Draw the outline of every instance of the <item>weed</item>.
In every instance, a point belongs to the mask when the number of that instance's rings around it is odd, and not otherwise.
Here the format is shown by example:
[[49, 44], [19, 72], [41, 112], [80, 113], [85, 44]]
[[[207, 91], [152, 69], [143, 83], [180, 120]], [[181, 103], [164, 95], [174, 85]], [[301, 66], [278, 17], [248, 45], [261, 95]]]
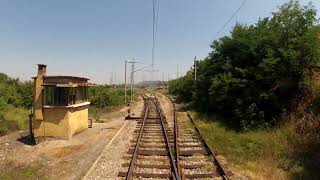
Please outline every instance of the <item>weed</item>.
[[0, 136], [4, 135], [10, 132], [18, 130], [25, 130], [28, 126], [28, 110], [27, 110], [23, 108], [17, 108], [10, 105], [8, 105], [6, 109], [0, 110]]
[[1, 167], [0, 170], [0, 179], [7, 180], [21, 180], [19, 179], [28, 180], [36, 180], [45, 179], [45, 177], [41, 177], [38, 173], [40, 169], [40, 167], [38, 166], [23, 166], [17, 165], [12, 162], [8, 162], [2, 166], [4, 166], [5, 167]]
[[228, 128], [217, 119], [210, 117], [200, 118], [193, 113], [198, 127], [209, 145], [217, 150], [219, 154], [223, 155], [228, 160], [228, 166], [232, 167], [231, 169], [245, 176], [248, 176], [254, 179], [308, 179], [319, 179], [320, 175], [317, 169], [320, 161], [315, 159], [315, 155], [318, 151], [320, 146], [317, 146], [313, 143], [306, 143], [304, 135], [297, 133], [296, 128], [291, 125], [283, 125], [273, 129], [259, 130], [244, 132], [239, 132]]

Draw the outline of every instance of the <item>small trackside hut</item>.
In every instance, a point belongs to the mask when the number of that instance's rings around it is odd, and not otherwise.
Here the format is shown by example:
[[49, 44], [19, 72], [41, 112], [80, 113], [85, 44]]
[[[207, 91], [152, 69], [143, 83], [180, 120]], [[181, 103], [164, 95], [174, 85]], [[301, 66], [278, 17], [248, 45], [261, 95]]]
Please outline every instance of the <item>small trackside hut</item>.
[[88, 110], [90, 103], [88, 99], [88, 88], [90, 85], [87, 78], [68, 76], [46, 76], [46, 65], [40, 64], [38, 66], [38, 73], [36, 77], [34, 77], [33, 108], [33, 133], [36, 138], [51, 137], [62, 139], [70, 139], [73, 135], [82, 131], [88, 128]]

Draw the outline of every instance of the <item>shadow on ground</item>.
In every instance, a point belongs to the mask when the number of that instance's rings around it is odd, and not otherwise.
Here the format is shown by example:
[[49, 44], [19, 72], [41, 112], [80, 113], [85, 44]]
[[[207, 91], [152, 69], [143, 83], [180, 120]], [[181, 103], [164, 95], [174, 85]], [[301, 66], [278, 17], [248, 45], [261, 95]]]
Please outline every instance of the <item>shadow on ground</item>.
[[36, 145], [35, 140], [29, 135], [22, 135], [21, 137], [16, 140], [24, 144], [29, 145], [33, 145], [31, 146]]

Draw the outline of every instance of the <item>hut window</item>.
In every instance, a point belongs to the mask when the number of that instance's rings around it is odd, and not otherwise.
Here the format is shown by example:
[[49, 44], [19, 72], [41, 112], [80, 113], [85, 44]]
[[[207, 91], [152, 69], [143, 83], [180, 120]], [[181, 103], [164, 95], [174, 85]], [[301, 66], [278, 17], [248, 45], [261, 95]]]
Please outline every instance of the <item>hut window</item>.
[[46, 86], [46, 93], [45, 104], [47, 105], [64, 106], [68, 105], [68, 88], [52, 86]]
[[88, 100], [88, 94], [87, 87], [65, 88], [67, 87], [46, 86], [45, 91], [45, 96], [46, 94], [45, 100], [45, 104], [48, 105], [59, 106], [63, 106], [72, 105], [80, 103], [85, 102]]
[[46, 86], [46, 105], [53, 105], [54, 103], [54, 88], [56, 87], [52, 86]]
[[85, 99], [85, 101], [88, 101], [89, 97], [88, 99], [88, 88], [86, 87], [84, 87]]
[[69, 103], [67, 104], [71, 105], [76, 104], [76, 88], [70, 88], [69, 95]]
[[76, 102], [79, 103], [86, 102], [87, 100], [87, 87], [78, 87], [77, 90], [77, 95]]

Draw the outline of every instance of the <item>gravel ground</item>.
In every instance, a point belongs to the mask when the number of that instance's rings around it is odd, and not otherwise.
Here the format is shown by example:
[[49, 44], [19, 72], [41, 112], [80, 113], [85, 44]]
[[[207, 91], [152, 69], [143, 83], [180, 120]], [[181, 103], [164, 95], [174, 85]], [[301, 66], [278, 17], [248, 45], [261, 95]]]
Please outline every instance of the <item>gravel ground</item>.
[[166, 116], [166, 119], [168, 123], [169, 128], [173, 129], [174, 125], [173, 116], [173, 109], [171, 101], [165, 96], [163, 94], [157, 93], [157, 96], [159, 100], [161, 107], [161, 108], [163, 112]]
[[134, 131], [136, 122], [132, 121], [131, 121], [126, 124], [126, 125], [122, 131], [112, 144], [103, 153], [103, 154], [96, 167], [90, 174], [87, 179], [111, 179], [121, 179], [123, 178], [118, 178], [118, 172], [119, 172], [121, 168], [121, 164], [128, 162], [127, 160], [122, 159], [123, 154], [125, 154], [130, 144], [130, 137], [127, 136], [132, 133]]
[[[104, 151], [102, 152], [101, 157], [97, 162], [92, 168], [91, 170], [84, 179], [95, 180], [104, 179], [111, 180], [124, 179], [117, 176], [120, 170], [125, 170], [120, 166], [124, 163], [131, 162], [123, 158], [127, 151], [130, 147], [130, 141], [132, 138], [133, 133], [136, 127], [137, 121], [127, 121], [123, 128], [118, 135], [111, 144], [107, 145]], [[131, 112], [133, 112], [137, 115], [140, 115], [143, 107], [143, 102], [139, 105], [132, 109]]]
[[[79, 180], [86, 174], [88, 170], [104, 150], [106, 146], [122, 126], [125, 121], [123, 120], [127, 113], [127, 106], [113, 111], [105, 113], [104, 115], [107, 119], [106, 123], [94, 123], [93, 127], [73, 136], [70, 140], [47, 138], [46, 141], [40, 143], [34, 146], [30, 145], [25, 141], [25, 136], [29, 133], [25, 132], [14, 132], [4, 136], [0, 137], [0, 168], [5, 169], [12, 170], [12, 164], [16, 167], [26, 167], [31, 165], [33, 166], [40, 167], [36, 174], [31, 176], [30, 179], [38, 179], [38, 175], [49, 180]], [[132, 109], [136, 109], [135, 113], [140, 115], [143, 105], [143, 101], [141, 100], [134, 104]]]

